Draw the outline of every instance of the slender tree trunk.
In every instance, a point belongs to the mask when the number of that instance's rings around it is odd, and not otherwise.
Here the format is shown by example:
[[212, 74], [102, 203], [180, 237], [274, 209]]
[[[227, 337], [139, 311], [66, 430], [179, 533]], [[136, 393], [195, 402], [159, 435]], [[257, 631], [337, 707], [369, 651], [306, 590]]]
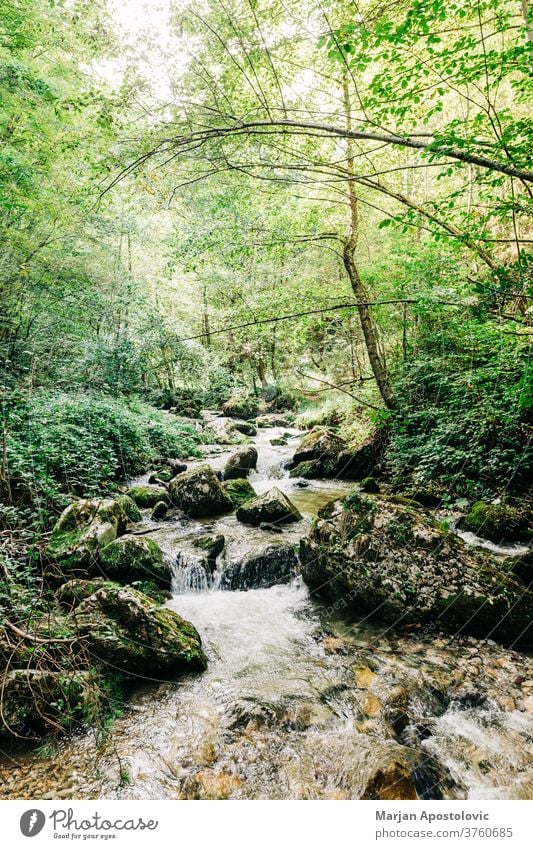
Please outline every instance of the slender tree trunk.
[[[369, 300], [363, 283], [360, 276], [355, 257], [358, 243], [359, 231], [359, 219], [358, 202], [353, 178], [354, 172], [354, 159], [353, 140], [348, 136], [347, 141], [348, 195], [350, 219], [348, 233], [344, 241], [343, 258], [345, 268], [358, 305], [359, 316], [369, 361], [383, 402], [388, 409], [393, 409], [395, 405], [385, 366], [380, 355], [376, 331], [369, 307], [363, 303]], [[343, 78], [343, 91], [346, 116], [346, 127], [349, 133], [352, 128], [352, 118], [347, 75], [344, 71]]]

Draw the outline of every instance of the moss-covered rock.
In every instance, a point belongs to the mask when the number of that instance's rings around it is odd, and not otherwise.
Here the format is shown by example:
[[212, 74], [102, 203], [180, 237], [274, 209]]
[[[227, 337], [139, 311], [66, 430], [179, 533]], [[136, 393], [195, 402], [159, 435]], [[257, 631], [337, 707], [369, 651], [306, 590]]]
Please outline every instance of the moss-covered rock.
[[286, 414], [274, 413], [258, 416], [256, 420], [257, 427], [261, 428], [280, 427], [290, 427], [294, 421], [294, 414], [288, 413]]
[[303, 577], [312, 589], [343, 600], [343, 605], [361, 609], [386, 623], [418, 624], [426, 621], [436, 622], [445, 630], [526, 643], [532, 640], [533, 594], [503, 572], [499, 563], [478, 549], [469, 548], [453, 534], [446, 533], [425, 511], [397, 504], [384, 497], [377, 498], [350, 493], [345, 502], [339, 501], [322, 510], [308, 537], [302, 540], [300, 550]]
[[255, 497], [257, 494], [250, 482], [243, 478], [236, 478], [238, 479], [229, 480], [223, 483], [223, 489], [230, 498], [235, 508]]
[[148, 479], [148, 483], [152, 485], [156, 485], [160, 482], [167, 483], [174, 477], [176, 473], [169, 467], [163, 467], [152, 472]]
[[239, 419], [250, 419], [255, 417], [258, 412], [258, 403], [254, 397], [242, 395], [234, 395], [223, 404], [223, 411], [226, 416]]
[[315, 427], [304, 437], [298, 446], [293, 458], [294, 464], [310, 461], [319, 461], [323, 464], [327, 462], [331, 463], [333, 469], [336, 464], [337, 458], [340, 452], [346, 448], [346, 444], [342, 438], [334, 431], [326, 428]]
[[75, 502], [65, 509], [54, 526], [46, 552], [47, 558], [58, 563], [64, 571], [78, 570], [82, 571], [93, 570], [97, 567], [99, 553], [101, 549], [125, 532], [128, 520], [123, 508], [118, 500], [104, 499], [83, 499]]
[[237, 519], [243, 523], [258, 526], [263, 522], [274, 523], [287, 523], [299, 521], [302, 517], [298, 510], [286, 495], [275, 486], [266, 493], [243, 503], [237, 510]]
[[140, 522], [142, 519], [142, 515], [139, 509], [133, 500], [127, 495], [121, 495], [116, 499], [117, 503], [121, 506], [129, 521], [134, 522]]
[[153, 508], [158, 501], [162, 501], [169, 502], [169, 494], [165, 488], [157, 485], [138, 485], [129, 488], [127, 494], [135, 503], [139, 508]]
[[289, 474], [290, 478], [295, 478], [314, 479], [322, 476], [323, 470], [320, 461], [314, 460], [297, 463], [297, 465], [290, 469]]
[[220, 534], [215, 535], [206, 535], [195, 539], [193, 543], [194, 547], [197, 548], [206, 553], [208, 560], [216, 559], [223, 551], [225, 547], [225, 537]]
[[242, 420], [235, 420], [231, 423], [230, 428], [239, 432], [247, 436], [255, 436], [257, 433], [257, 428], [250, 422]]
[[530, 538], [532, 534], [531, 523], [531, 515], [526, 509], [515, 507], [505, 503], [488, 503], [481, 500], [473, 504], [469, 512], [460, 522], [461, 528], [474, 533], [479, 536], [497, 543]]
[[2, 714], [0, 720], [0, 735], [11, 735], [18, 732], [27, 737], [31, 734], [38, 738], [52, 730], [56, 732], [59, 728], [65, 731], [73, 730], [85, 721], [90, 721], [98, 714], [101, 700], [100, 679], [95, 671], [65, 672], [26, 668], [9, 671], [4, 677], [3, 686]]
[[151, 580], [163, 586], [170, 586], [170, 573], [163, 559], [163, 554], [158, 544], [147, 536], [125, 535], [106, 546], [100, 553], [100, 561], [103, 574], [109, 579], [116, 581], [130, 583], [135, 580]]
[[233, 504], [228, 494], [224, 491], [216, 474], [208, 465], [202, 465], [194, 469], [176, 476], [170, 483], [170, 493], [173, 503], [188, 515], [194, 518], [199, 518], [217, 515], [233, 510]]
[[182, 672], [204, 669], [207, 662], [201, 646], [201, 640], [194, 626], [169, 609], [162, 608], [146, 595], [130, 587], [102, 588], [81, 603], [71, 615], [76, 627], [89, 646], [91, 651], [101, 662], [127, 674], [145, 675], [151, 678], [155, 675], [172, 675]]
[[118, 587], [119, 585], [111, 581], [107, 581], [102, 577], [96, 577], [92, 579], [84, 579], [74, 578], [62, 584], [56, 592], [56, 596], [61, 606], [67, 609], [72, 609], [99, 589], [103, 587]]
[[254, 446], [250, 445], [241, 448], [232, 455], [228, 460], [224, 468], [223, 476], [224, 480], [237, 479], [241, 479], [247, 477], [251, 470], [256, 468], [258, 456], [257, 450]]

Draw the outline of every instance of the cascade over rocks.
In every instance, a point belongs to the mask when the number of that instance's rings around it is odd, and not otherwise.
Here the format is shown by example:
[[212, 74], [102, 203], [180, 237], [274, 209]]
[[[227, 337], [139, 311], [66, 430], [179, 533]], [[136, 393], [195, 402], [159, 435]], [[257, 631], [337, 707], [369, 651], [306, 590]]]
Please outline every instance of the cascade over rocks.
[[170, 675], [182, 672], [204, 669], [208, 665], [201, 646], [201, 640], [194, 626], [173, 611], [159, 606], [143, 593], [130, 587], [103, 587], [82, 602], [71, 614], [73, 622], [95, 656], [100, 660], [124, 672], [152, 677], [159, 674]]
[[100, 553], [100, 561], [103, 573], [111, 580], [130, 583], [136, 580], [150, 580], [165, 587], [170, 586], [170, 576], [169, 571], [163, 560], [163, 554], [158, 544], [147, 536], [139, 536], [126, 534], [103, 548]]
[[258, 456], [257, 449], [253, 446], [249, 445], [241, 448], [229, 458], [224, 468], [223, 476], [225, 480], [246, 478], [251, 470], [256, 468]]
[[218, 515], [233, 510], [233, 503], [230, 497], [223, 489], [217, 476], [210, 466], [202, 465], [194, 469], [181, 474], [174, 478], [169, 485], [169, 492], [174, 504], [192, 518], [200, 518]]
[[70, 571], [75, 569], [86, 571], [96, 567], [100, 550], [125, 532], [128, 519], [121, 502], [110, 499], [82, 499], [71, 504], [63, 512], [54, 526], [45, 554], [49, 560], [58, 562], [63, 570]]
[[302, 516], [294, 505], [284, 493], [275, 486], [265, 494], [247, 501], [238, 508], [236, 514], [238, 520], [246, 524], [257, 526], [264, 522], [271, 523], [289, 523], [301, 520]]
[[397, 504], [383, 497], [375, 498], [354, 492], [342, 501], [331, 502], [319, 511], [319, 518], [308, 536], [301, 541], [300, 556], [303, 577], [311, 588], [372, 614], [380, 621], [404, 625], [438, 621], [439, 627], [452, 633], [456, 631], [527, 644], [531, 639], [533, 616], [533, 594], [503, 572], [498, 562], [484, 553], [470, 549], [457, 537], [443, 529], [424, 511]]

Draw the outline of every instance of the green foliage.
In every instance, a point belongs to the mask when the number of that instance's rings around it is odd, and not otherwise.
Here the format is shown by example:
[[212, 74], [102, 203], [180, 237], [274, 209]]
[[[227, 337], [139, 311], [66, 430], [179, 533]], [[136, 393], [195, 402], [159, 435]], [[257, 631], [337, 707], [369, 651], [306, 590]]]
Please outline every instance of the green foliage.
[[531, 406], [531, 368], [527, 345], [518, 346], [512, 337], [503, 334], [491, 324], [464, 319], [453, 324], [439, 313], [425, 316], [419, 333], [417, 354], [399, 369], [395, 388], [400, 407], [392, 420], [392, 438], [387, 460], [395, 477], [414, 485], [440, 484], [450, 496], [476, 497], [506, 489], [518, 490], [525, 485], [533, 470], [533, 456], [528, 435], [528, 423]]
[[17, 394], [10, 403], [8, 419], [7, 460], [12, 492], [16, 501], [29, 503], [41, 512], [45, 521], [50, 513], [64, 507], [72, 496], [90, 496], [113, 490], [116, 483], [142, 470], [157, 456], [199, 456], [200, 437], [193, 426], [185, 424], [174, 417], [137, 401], [129, 403], [101, 395], [71, 395], [42, 391], [31, 394]]

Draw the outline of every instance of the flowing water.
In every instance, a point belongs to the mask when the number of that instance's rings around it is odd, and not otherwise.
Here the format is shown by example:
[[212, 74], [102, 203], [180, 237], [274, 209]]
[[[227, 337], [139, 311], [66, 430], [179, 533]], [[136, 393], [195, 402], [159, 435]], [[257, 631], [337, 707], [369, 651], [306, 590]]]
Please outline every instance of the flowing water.
[[[224, 579], [237, 563], [273, 544], [296, 544], [320, 505], [350, 488], [339, 481], [313, 481], [308, 484], [288, 478], [283, 466], [294, 450], [296, 431], [286, 447], [270, 445], [283, 429], [267, 429], [254, 439], [259, 453], [258, 469], [250, 478], [259, 493], [277, 484], [299, 508], [304, 518], [279, 534], [242, 526], [233, 515], [197, 522], [176, 515], [161, 523], [142, 522], [163, 547], [174, 575], [171, 608], [194, 623], [201, 635], [209, 661], [208, 671], [172, 682], [151, 682], [138, 689], [105, 740], [85, 732], [61, 743], [59, 752], [43, 760], [32, 753], [5, 760], [0, 766], [3, 798], [132, 798], [341, 799], [360, 798], [375, 772], [400, 764], [409, 769], [419, 798], [529, 798], [533, 789], [533, 716], [523, 710], [522, 687], [533, 684], [533, 671], [528, 657], [493, 644], [468, 638], [449, 642], [429, 627], [416, 634], [399, 634], [362, 620], [347, 619], [340, 604], [328, 606], [312, 599], [298, 576], [277, 561], [257, 587], [228, 590]], [[192, 544], [196, 536], [223, 533], [227, 546], [212, 575]], [[211, 464], [219, 470], [234, 449], [212, 449]]]

